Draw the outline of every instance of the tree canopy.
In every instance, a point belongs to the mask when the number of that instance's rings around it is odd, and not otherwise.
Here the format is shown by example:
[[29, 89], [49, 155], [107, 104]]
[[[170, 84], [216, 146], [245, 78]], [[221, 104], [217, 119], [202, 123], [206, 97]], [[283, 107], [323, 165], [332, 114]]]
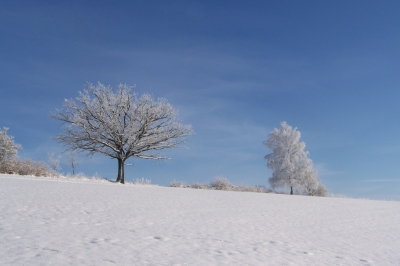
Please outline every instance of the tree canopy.
[[319, 181], [316, 171], [313, 166], [312, 160], [308, 157], [309, 153], [305, 149], [305, 143], [300, 141], [301, 134], [297, 129], [290, 126], [285, 122], [282, 122], [280, 129], [275, 129], [269, 134], [269, 138], [263, 143], [266, 147], [272, 150], [272, 153], [266, 155], [267, 165], [273, 172], [269, 182], [272, 188], [282, 187], [285, 188], [289, 187], [292, 195], [295, 189], [298, 194], [314, 195], [323, 193], [324, 188]]
[[164, 99], [154, 99], [150, 94], [144, 94], [140, 97], [132, 91], [133, 87], [121, 83], [115, 91], [109, 86], [98, 83], [97, 85], [89, 84], [83, 92], [79, 92], [79, 96], [74, 100], [70, 99], [64, 101], [64, 109], [57, 110], [52, 114], [53, 118], [62, 121], [64, 125], [64, 134], [56, 135], [57, 140], [65, 144], [68, 150], [84, 151], [92, 154], [99, 153], [118, 160], [118, 171], [117, 182], [124, 183], [124, 169], [125, 161], [131, 157], [160, 160], [169, 158], [158, 154], [157, 151], [168, 148], [179, 147], [186, 141], [186, 137], [192, 134], [192, 129], [190, 125], [183, 125], [177, 118], [177, 111]]

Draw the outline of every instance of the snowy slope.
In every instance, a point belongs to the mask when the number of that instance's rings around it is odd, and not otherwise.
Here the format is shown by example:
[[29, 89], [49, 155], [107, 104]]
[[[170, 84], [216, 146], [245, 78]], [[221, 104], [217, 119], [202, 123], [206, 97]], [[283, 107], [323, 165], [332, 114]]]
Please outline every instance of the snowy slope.
[[400, 265], [400, 202], [395, 202], [266, 194], [127, 185], [123, 185], [106, 182], [70, 181], [0, 175], [0, 265]]

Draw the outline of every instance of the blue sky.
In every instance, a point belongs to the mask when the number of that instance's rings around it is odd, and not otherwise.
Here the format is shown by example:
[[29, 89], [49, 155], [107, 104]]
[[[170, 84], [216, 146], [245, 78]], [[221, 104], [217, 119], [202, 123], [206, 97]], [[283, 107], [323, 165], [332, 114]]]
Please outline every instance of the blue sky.
[[[262, 157], [271, 152], [262, 145], [269, 132], [283, 121], [299, 130], [322, 181], [331, 193], [363, 198], [400, 200], [400, 88], [400, 1], [109, 1], [0, 1], [0, 127], [10, 127], [9, 133], [23, 146], [19, 157], [46, 161], [48, 152], [61, 152], [63, 147], [52, 139], [61, 132], [60, 124], [50, 118], [50, 113], [61, 106], [65, 98], [75, 98], [87, 82], [108, 84], [115, 87], [119, 83], [136, 84], [137, 93], [150, 93], [156, 97], [166, 98], [179, 112], [180, 118], [187, 124], [191, 124], [196, 134], [189, 138], [186, 149], [164, 150], [164, 154], [170, 156], [173, 160], [160, 162], [133, 159], [134, 166], [126, 169], [126, 179], [147, 178], [156, 184], [165, 185], [174, 180], [207, 183], [215, 176], [225, 176], [234, 184], [267, 185], [271, 173]], [[83, 157], [77, 170], [89, 175], [96, 173], [108, 178], [116, 178], [117, 162], [103, 156]], [[67, 165], [62, 165], [64, 172], [71, 172]]]

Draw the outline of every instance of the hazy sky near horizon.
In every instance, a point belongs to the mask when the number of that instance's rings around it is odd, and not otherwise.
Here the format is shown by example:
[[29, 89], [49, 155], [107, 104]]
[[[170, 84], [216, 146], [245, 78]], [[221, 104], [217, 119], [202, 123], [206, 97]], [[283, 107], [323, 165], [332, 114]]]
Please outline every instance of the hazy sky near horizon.
[[[136, 84], [136, 91], [167, 99], [177, 109], [183, 122], [192, 125], [196, 134], [189, 138], [186, 149], [164, 150], [164, 154], [173, 158], [162, 162], [133, 159], [134, 166], [126, 169], [126, 179], [146, 178], [157, 184], [164, 185], [173, 180], [208, 183], [215, 176], [225, 176], [234, 184], [267, 185], [271, 173], [263, 159], [270, 151], [261, 143], [268, 138], [268, 133], [285, 121], [299, 130], [322, 181], [331, 193], [377, 199], [400, 199], [400, 34], [400, 1], [108, 1], [5, 1], [0, 2], [0, 127], [9, 127], [9, 133], [24, 147], [19, 153], [20, 157], [46, 161], [48, 152], [61, 152], [64, 148], [51, 138], [61, 132], [60, 123], [50, 118], [50, 112], [62, 107], [64, 99], [75, 98], [87, 82], [94, 83], [100, 82], [115, 87], [119, 83]], [[101, 155], [92, 158], [82, 157], [77, 170], [89, 175], [96, 173], [107, 178], [116, 178], [117, 162]], [[69, 166], [62, 164], [63, 172], [70, 172]]]

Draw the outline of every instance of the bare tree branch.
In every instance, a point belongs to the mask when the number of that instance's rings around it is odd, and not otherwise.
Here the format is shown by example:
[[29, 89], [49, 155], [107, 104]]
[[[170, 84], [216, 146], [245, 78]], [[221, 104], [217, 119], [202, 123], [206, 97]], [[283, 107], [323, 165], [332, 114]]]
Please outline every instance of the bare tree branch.
[[64, 105], [65, 109], [57, 110], [52, 114], [52, 118], [59, 120], [64, 124], [64, 134], [56, 136], [57, 140], [65, 144], [70, 151], [82, 151], [91, 154], [100, 153], [117, 159], [119, 167], [117, 181], [124, 183], [124, 169], [125, 161], [131, 157], [160, 160], [169, 158], [159, 155], [156, 151], [168, 148], [178, 147], [186, 142], [186, 137], [192, 134], [191, 125], [183, 125], [176, 117], [177, 111], [164, 99], [154, 100], [150, 95], [145, 94], [140, 97], [131, 91], [133, 87], [123, 84], [118, 84], [118, 89], [114, 92], [111, 87], [98, 83], [97, 85], [87, 84], [87, 88], [74, 100], [65, 100]]
[[75, 171], [77, 167], [80, 163], [78, 156], [76, 153], [77, 152], [69, 152], [67, 156], [67, 162], [69, 166], [70, 166], [72, 171], [72, 175], [75, 175]]
[[60, 157], [62, 156], [58, 155], [56, 156], [54, 152], [50, 152], [52, 153], [48, 153], [48, 159], [51, 169], [57, 173], [61, 170], [60, 163]]

